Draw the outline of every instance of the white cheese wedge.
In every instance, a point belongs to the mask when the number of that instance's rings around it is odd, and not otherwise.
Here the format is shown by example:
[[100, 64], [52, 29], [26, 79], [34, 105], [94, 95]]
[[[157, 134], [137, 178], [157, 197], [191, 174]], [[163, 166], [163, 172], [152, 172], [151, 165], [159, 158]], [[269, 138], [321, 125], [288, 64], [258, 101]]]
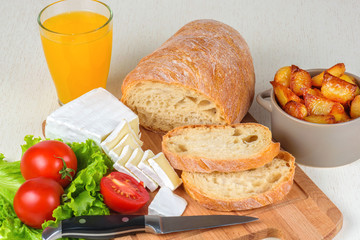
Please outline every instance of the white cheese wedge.
[[150, 165], [147, 160], [155, 156], [153, 152], [150, 150], [146, 150], [143, 155], [143, 156], [138, 165], [139, 170], [140, 169], [147, 175], [152, 179], [159, 185], [161, 186], [164, 185], [164, 184], [161, 179]]
[[139, 183], [140, 182], [139, 178], [138, 178], [131, 172], [125, 166], [126, 163], [129, 159], [133, 151], [133, 149], [129, 146], [125, 146], [121, 154], [117, 160], [114, 164], [113, 167], [118, 171], [129, 175], [136, 179]]
[[144, 143], [140, 140], [138, 136], [131, 127], [129, 123], [125, 120], [122, 120], [118, 125], [111, 133], [102, 143], [101, 141], [101, 147], [103, 148], [104, 152], [108, 154], [124, 137], [128, 134], [132, 135], [134, 139], [138, 144], [140, 147]]
[[161, 187], [149, 206], [148, 209], [148, 215], [170, 216], [181, 216], [185, 210], [187, 205], [187, 204], [186, 200], [175, 194], [169, 188], [165, 187]]
[[161, 187], [165, 186], [169, 188], [173, 191], [179, 186], [181, 185], [182, 181], [179, 177], [162, 152], [161, 152], [156, 155], [148, 160], [148, 161], [150, 165], [161, 179], [164, 185], [160, 185]]
[[60, 138], [66, 142], [83, 142], [88, 139], [92, 139], [99, 145], [113, 130], [123, 119], [127, 120], [133, 129], [135, 133], [139, 134], [139, 121], [138, 116], [114, 96], [103, 88], [97, 88], [62, 106], [49, 115], [46, 120], [45, 133], [46, 138], [53, 139]]
[[121, 156], [119, 155], [123, 153], [122, 152], [125, 146], [129, 146], [132, 148], [130, 149], [135, 149], [141, 147], [132, 135], [128, 133], [129, 134], [126, 134], [124, 138], [108, 153], [108, 156], [115, 162]]
[[141, 148], [136, 148], [138, 149], [135, 149], [130, 157], [130, 159], [126, 162], [125, 167], [131, 171], [134, 175], [138, 177], [151, 192], [155, 191], [158, 187], [158, 184], [152, 179], [148, 176], [140, 169], [137, 166], [141, 160], [144, 154], [144, 153]]

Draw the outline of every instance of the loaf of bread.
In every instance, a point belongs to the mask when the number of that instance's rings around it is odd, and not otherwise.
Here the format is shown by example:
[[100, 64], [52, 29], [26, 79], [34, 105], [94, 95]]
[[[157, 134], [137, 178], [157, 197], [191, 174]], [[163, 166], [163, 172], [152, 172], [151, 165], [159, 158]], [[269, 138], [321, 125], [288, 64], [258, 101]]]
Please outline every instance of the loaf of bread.
[[163, 136], [162, 147], [163, 152], [174, 168], [181, 170], [195, 172], [211, 172], [215, 171], [224, 172], [229, 172], [240, 171], [260, 167], [273, 160], [280, 150], [280, 144], [272, 142], [272, 135], [270, 130], [266, 127], [257, 123], [239, 123], [241, 124], [223, 125], [194, 125], [178, 127], [169, 132]]
[[219, 172], [209, 173], [200, 173], [183, 171], [181, 176], [184, 184], [184, 188], [189, 195], [201, 205], [212, 210], [225, 211], [244, 210], [257, 208], [280, 201], [290, 191], [293, 181], [295, 170], [295, 160], [292, 155], [284, 151], [281, 151], [273, 160], [262, 167], [245, 171], [224, 173]]
[[212, 20], [196, 20], [185, 25], [155, 51], [141, 60], [133, 71], [126, 76], [122, 85], [122, 101], [138, 115], [142, 126], [151, 130], [159, 132], [165, 132], [179, 126], [194, 124], [229, 124], [240, 121], [248, 111], [254, 96], [255, 77], [252, 59], [249, 49], [245, 41], [237, 31], [229, 26], [220, 22]]

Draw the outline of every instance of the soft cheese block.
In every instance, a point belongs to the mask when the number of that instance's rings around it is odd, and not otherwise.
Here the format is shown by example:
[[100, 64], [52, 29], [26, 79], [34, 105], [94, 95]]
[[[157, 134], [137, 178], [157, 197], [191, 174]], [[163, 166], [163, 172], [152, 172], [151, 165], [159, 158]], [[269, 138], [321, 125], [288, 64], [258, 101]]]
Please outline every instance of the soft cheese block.
[[125, 167], [131, 171], [136, 177], [138, 177], [151, 192], [155, 191], [158, 187], [158, 184], [152, 179], [148, 176], [140, 169], [137, 166], [141, 160], [144, 154], [144, 153], [141, 148], [136, 148], [138, 149], [135, 149], [130, 157], [130, 159], [125, 163]]
[[123, 119], [127, 120], [138, 135], [139, 133], [139, 121], [138, 116], [114, 96], [103, 88], [97, 88], [64, 105], [49, 115], [46, 120], [45, 133], [46, 137], [52, 139], [60, 138], [66, 142], [83, 142], [90, 138], [100, 145], [101, 141], [105, 139], [116, 127]]
[[155, 156], [153, 152], [150, 150], [146, 150], [143, 155], [143, 156], [138, 165], [139, 170], [140, 169], [152, 179], [158, 184], [158, 185], [163, 186], [164, 184], [161, 179], [150, 165], [147, 160]]
[[132, 135], [134, 139], [138, 144], [140, 146], [142, 146], [143, 142], [139, 139], [138, 135], [136, 135], [134, 131], [126, 120], [122, 120], [118, 125], [111, 133], [102, 143], [101, 141], [101, 146], [103, 149], [105, 153], [109, 153], [111, 149], [112, 149], [128, 134]]
[[125, 146], [121, 154], [118, 159], [113, 166], [117, 171], [127, 174], [131, 176], [137, 180], [139, 183], [140, 181], [140, 179], [138, 178], [131, 172], [125, 166], [126, 163], [130, 158], [132, 154], [133, 150], [130, 146]]
[[113, 161], [117, 161], [117, 160], [125, 147], [128, 146], [132, 147], [131, 148], [131, 149], [135, 149], [139, 147], [141, 147], [137, 142], [135, 139], [137, 137], [133, 137], [132, 134], [126, 134], [124, 138], [109, 152], [109, 156]]
[[181, 216], [185, 210], [187, 204], [186, 200], [177, 195], [172, 192], [172, 190], [166, 187], [161, 187], [151, 203], [148, 208], [148, 215], [170, 216]]
[[177, 187], [181, 185], [182, 181], [178, 176], [177, 174], [168, 161], [162, 152], [160, 152], [152, 158], [151, 157], [148, 161], [150, 165], [161, 179], [163, 183], [164, 184], [159, 186], [163, 187], [165, 186], [171, 189], [172, 191], [176, 189]]

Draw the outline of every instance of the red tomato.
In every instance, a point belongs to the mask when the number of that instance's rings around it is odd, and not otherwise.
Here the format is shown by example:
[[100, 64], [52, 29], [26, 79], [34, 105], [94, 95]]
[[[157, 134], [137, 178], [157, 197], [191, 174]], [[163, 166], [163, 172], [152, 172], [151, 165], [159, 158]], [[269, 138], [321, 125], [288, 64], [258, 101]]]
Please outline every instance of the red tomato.
[[59, 206], [61, 202], [61, 195], [65, 192], [59, 183], [52, 179], [40, 177], [28, 180], [22, 184], [16, 193], [14, 199], [13, 203], [15, 212], [20, 220], [27, 225], [34, 228], [41, 228], [42, 223], [47, 220], [55, 220], [52, 216], [53, 210]]
[[117, 212], [122, 213], [131, 213], [135, 212], [145, 205], [149, 198], [149, 194], [141, 183], [137, 182], [134, 178], [126, 174], [119, 172], [112, 172], [107, 176], [102, 178], [100, 184], [100, 191], [104, 198], [105, 204], [111, 209]]
[[47, 140], [38, 143], [28, 149], [24, 154], [21, 160], [20, 166], [22, 175], [26, 180], [42, 176], [53, 179], [58, 182], [64, 187], [65, 187], [69, 184], [76, 172], [77, 168], [77, 160], [75, 155], [71, 148], [67, 145], [59, 141]]

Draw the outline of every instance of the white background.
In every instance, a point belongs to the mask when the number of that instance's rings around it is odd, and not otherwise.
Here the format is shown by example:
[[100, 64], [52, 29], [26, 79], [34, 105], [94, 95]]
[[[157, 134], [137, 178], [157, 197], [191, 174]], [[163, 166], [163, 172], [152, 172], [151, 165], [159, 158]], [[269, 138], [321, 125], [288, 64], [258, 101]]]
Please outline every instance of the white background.
[[[238, 30], [247, 41], [253, 57], [256, 75], [256, 93], [268, 89], [277, 69], [283, 66], [294, 64], [304, 69], [315, 68], [327, 68], [339, 62], [345, 62], [347, 71], [360, 76], [360, 1], [324, 1], [282, 1], [278, 0], [266, 1], [202, 1], [198, 0], [176, 1], [155, 0], [151, 1], [124, 1], [106, 0], [114, 12], [114, 31], [113, 52], [107, 89], [119, 98], [122, 80], [129, 71], [135, 67], [138, 61], [159, 46], [182, 26], [192, 20], [206, 18], [222, 21]], [[53, 1], [37, 0], [16, 0], [6, 1], [2, 0], [0, 6], [0, 150], [9, 160], [18, 160], [20, 156], [20, 147], [26, 134], [41, 136], [41, 125], [46, 116], [58, 107], [56, 95], [42, 50], [36, 19], [39, 11]], [[360, 239], [360, 160], [347, 166], [330, 169], [320, 169], [300, 166], [307, 174], [338, 207], [344, 215], [344, 226], [335, 239]], [[262, 124], [270, 127], [270, 114], [254, 102], [249, 112]]]

